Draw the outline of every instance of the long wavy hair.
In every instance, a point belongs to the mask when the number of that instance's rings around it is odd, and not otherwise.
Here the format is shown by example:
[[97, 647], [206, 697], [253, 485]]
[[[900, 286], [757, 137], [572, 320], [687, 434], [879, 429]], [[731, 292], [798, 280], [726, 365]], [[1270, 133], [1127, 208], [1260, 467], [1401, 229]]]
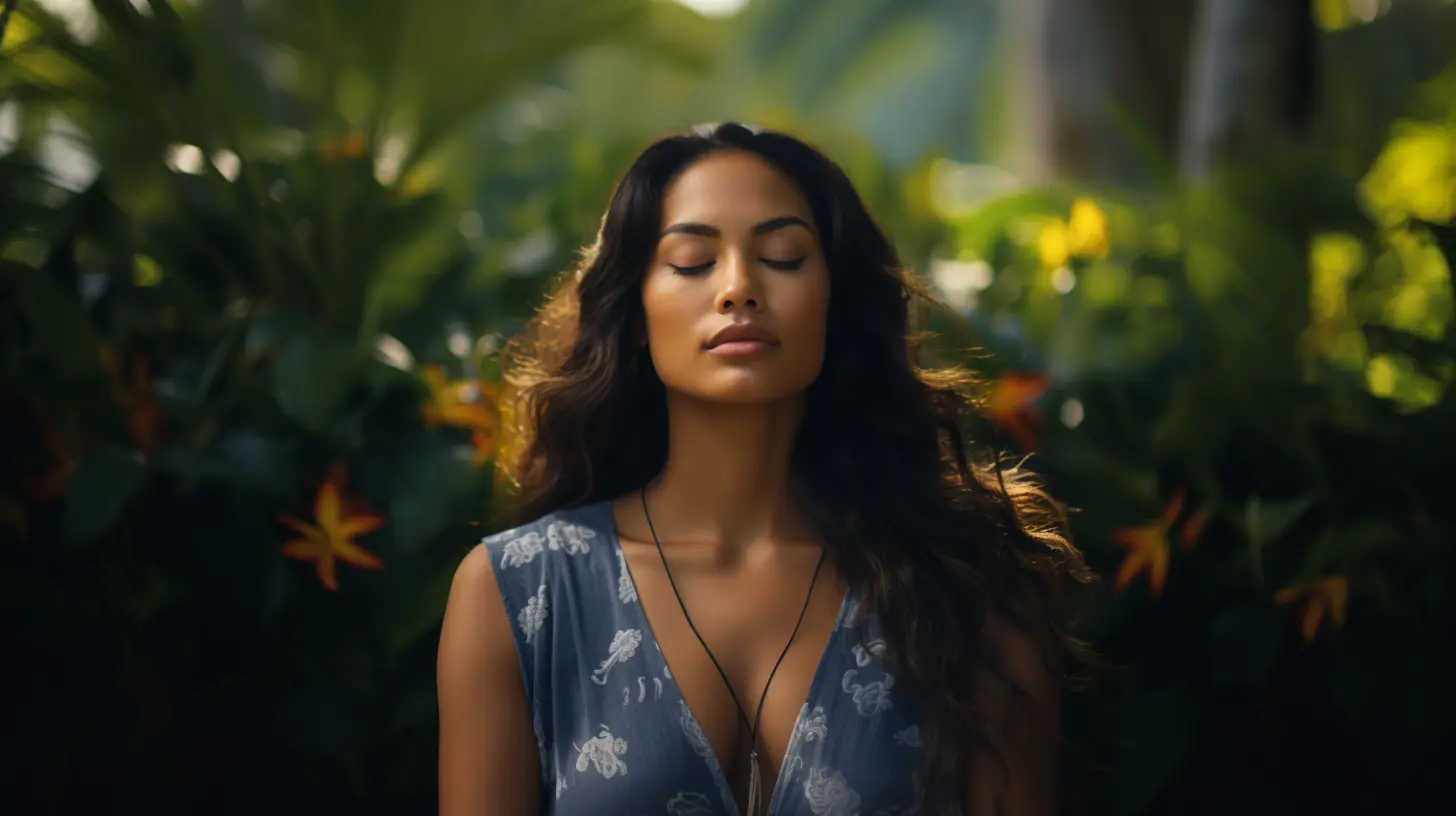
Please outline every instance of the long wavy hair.
[[987, 426], [977, 418], [983, 391], [974, 375], [962, 368], [921, 368], [908, 321], [913, 301], [931, 297], [902, 264], [844, 172], [822, 153], [789, 135], [728, 123], [658, 140], [639, 155], [615, 188], [598, 236], [525, 331], [506, 347], [506, 381], [517, 391], [516, 414], [520, 454], [506, 467], [517, 488], [514, 512], [521, 523], [557, 510], [614, 498], [643, 487], [664, 467], [668, 454], [665, 389], [639, 340], [644, 322], [641, 288], [658, 236], [664, 190], [679, 173], [703, 156], [725, 151], [752, 152], [794, 182], [811, 208], [831, 279], [826, 354], [821, 373], [809, 389], [792, 459], [794, 489], [822, 536], [829, 558], [852, 589], [864, 594], [856, 629], [869, 612], [877, 617], [890, 663], [922, 706], [924, 764], [916, 808], [956, 801], [971, 756], [981, 753], [999, 758], [1003, 793], [1009, 772], [1005, 749], [1016, 706], [988, 708], [990, 698], [1030, 704], [986, 626], [993, 621], [1013, 627], [1037, 644], [1046, 669], [1062, 678], [1067, 656], [1083, 648], [1069, 633], [1063, 578], [1088, 579], [1087, 567], [1067, 536], [1064, 513], [1028, 472], [995, 456], [972, 456], [965, 429]]

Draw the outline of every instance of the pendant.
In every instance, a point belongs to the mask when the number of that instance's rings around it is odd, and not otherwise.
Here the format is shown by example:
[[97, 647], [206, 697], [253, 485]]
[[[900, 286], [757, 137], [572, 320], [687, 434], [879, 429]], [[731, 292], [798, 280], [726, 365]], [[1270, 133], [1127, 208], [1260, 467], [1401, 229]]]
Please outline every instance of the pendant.
[[749, 788], [747, 800], [747, 810], [743, 816], [759, 816], [760, 811], [761, 787], [760, 765], [757, 750], [750, 752], [750, 773]]

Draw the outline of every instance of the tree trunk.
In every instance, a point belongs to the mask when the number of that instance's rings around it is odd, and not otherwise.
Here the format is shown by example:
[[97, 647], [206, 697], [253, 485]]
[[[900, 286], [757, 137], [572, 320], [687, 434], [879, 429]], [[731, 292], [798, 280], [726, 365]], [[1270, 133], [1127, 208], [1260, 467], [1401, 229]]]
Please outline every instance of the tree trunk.
[[1017, 148], [1008, 159], [1032, 179], [1042, 181], [1066, 177], [1105, 182], [1129, 182], [1146, 175], [1149, 157], [1169, 161], [1175, 149], [1185, 58], [1195, 0], [1005, 0], [1004, 9], [1016, 48]]
[[1313, 29], [1308, 0], [1204, 0], [1200, 6], [1194, 36], [1179, 144], [1179, 167], [1186, 178], [1203, 179], [1226, 155], [1243, 153], [1296, 134], [1309, 115], [1314, 89]]

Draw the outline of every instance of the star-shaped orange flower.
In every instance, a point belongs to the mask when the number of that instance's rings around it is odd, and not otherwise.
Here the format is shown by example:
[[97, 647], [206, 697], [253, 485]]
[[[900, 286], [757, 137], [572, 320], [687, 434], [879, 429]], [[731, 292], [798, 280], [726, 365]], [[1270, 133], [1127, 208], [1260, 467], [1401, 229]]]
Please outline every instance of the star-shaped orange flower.
[[1344, 575], [1318, 577], [1283, 588], [1275, 593], [1274, 602], [1280, 605], [1302, 603], [1301, 634], [1306, 645], [1313, 642], [1324, 620], [1327, 616], [1335, 629], [1341, 627], [1345, 623], [1349, 592], [1348, 580]]
[[993, 384], [984, 410], [987, 418], [1012, 437], [1024, 451], [1031, 452], [1037, 449], [1037, 431], [1045, 421], [1042, 413], [1035, 406], [1035, 402], [1049, 389], [1051, 378], [1047, 373], [1013, 373], [1002, 374]]
[[303, 536], [286, 542], [282, 550], [284, 555], [295, 559], [313, 562], [320, 581], [328, 590], [337, 592], [336, 561], [341, 560], [365, 569], [380, 569], [384, 564], [378, 557], [360, 547], [353, 539], [377, 529], [383, 522], [383, 518], [370, 512], [357, 500], [346, 501], [343, 496], [346, 474], [343, 463], [337, 463], [330, 468], [328, 476], [318, 489], [314, 504], [314, 524], [280, 513], [279, 520]]
[[423, 371], [423, 377], [429, 389], [429, 398], [421, 410], [426, 426], [447, 425], [482, 432], [485, 436], [492, 437], [499, 424], [495, 390], [489, 382], [480, 379], [447, 381], [443, 369], [438, 366], [426, 366]]
[[[1146, 570], [1152, 597], [1161, 598], [1169, 566], [1171, 551], [1168, 535], [1182, 512], [1186, 499], [1186, 491], [1179, 489], [1172, 494], [1159, 520], [1140, 526], [1116, 528], [1112, 533], [1113, 541], [1128, 551], [1119, 567], [1114, 584], [1116, 591], [1124, 591], [1136, 576]], [[1183, 529], [1180, 537], [1183, 549], [1191, 548], [1201, 531], [1207, 517], [1207, 511], [1200, 511]]]
[[110, 377], [113, 396], [127, 414], [126, 424], [128, 436], [142, 454], [150, 456], [161, 446], [166, 429], [165, 419], [151, 381], [148, 359], [142, 355], [133, 356], [129, 381], [121, 374], [121, 364], [116, 353], [107, 346], [101, 346], [100, 351], [102, 365]]
[[43, 465], [37, 472], [27, 473], [22, 478], [22, 493], [28, 500], [37, 504], [47, 504], [60, 499], [77, 467], [85, 446], [85, 441], [81, 432], [74, 428], [63, 428], [52, 413], [39, 403], [32, 401], [29, 407], [35, 426], [27, 431], [34, 434], [39, 440], [44, 453]]

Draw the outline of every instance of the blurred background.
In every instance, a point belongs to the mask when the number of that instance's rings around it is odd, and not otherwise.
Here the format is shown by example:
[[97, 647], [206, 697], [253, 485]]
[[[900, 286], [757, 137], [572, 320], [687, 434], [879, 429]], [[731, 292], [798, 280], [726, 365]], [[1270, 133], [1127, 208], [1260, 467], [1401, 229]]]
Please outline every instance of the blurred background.
[[505, 486], [492, 463], [514, 443], [497, 353], [595, 231], [614, 179], [653, 137], [697, 122], [736, 119], [794, 131], [843, 162], [910, 262], [964, 318], [924, 310], [916, 322], [941, 333], [934, 355], [977, 367], [993, 384], [985, 414], [1075, 508], [1076, 537], [1102, 576], [1081, 629], [1113, 666], [1095, 693], [1068, 701], [1066, 812], [1092, 814], [1401, 813], [1444, 800], [1456, 745], [1456, 410], [1452, 275], [1456, 243], [1456, 3], [1445, 0], [105, 0], [0, 0], [0, 661], [8, 667], [0, 793], [4, 813], [427, 813], [435, 808], [434, 650], [449, 579], [463, 552], [498, 524]]

